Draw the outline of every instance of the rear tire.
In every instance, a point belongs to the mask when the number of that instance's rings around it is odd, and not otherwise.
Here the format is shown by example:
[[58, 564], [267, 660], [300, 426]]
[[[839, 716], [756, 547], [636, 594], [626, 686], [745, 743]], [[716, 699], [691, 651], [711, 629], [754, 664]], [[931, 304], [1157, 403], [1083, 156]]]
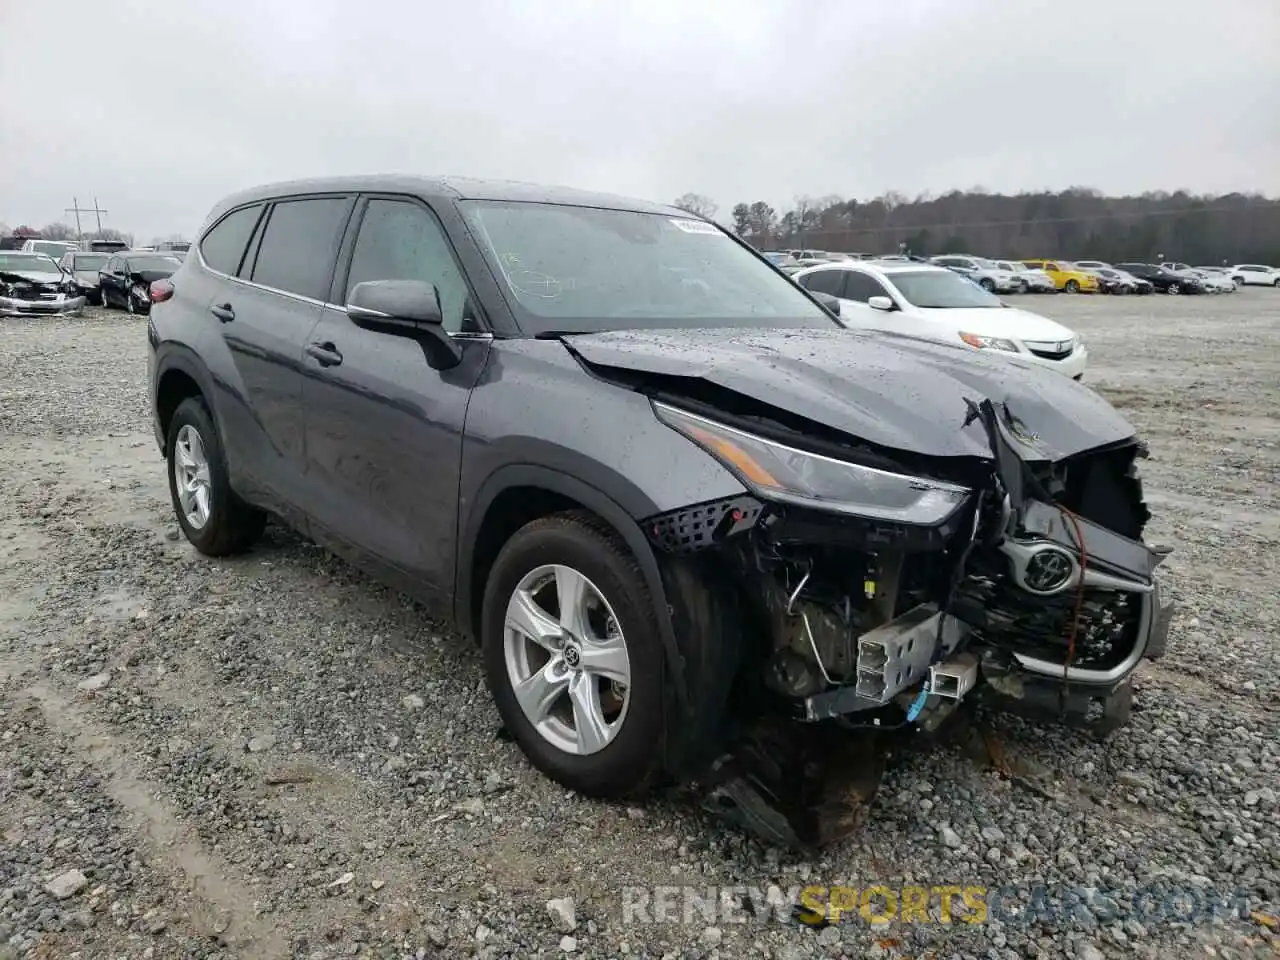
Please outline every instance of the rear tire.
[[[245, 503], [231, 489], [221, 442], [210, 414], [202, 398], [192, 397], [181, 402], [171, 419], [166, 440], [166, 451], [171, 499], [176, 518], [188, 541], [203, 555], [218, 557], [245, 552], [261, 537], [267, 519], [265, 513]], [[184, 504], [184, 496], [190, 502], [191, 495], [187, 493], [194, 483], [180, 489], [180, 475], [192, 469], [184, 467], [179, 447], [180, 434], [191, 447], [193, 432], [203, 457], [203, 478], [200, 484], [206, 515], [202, 522], [192, 519]], [[201, 473], [199, 463], [192, 472]]]
[[[666, 735], [664, 712], [664, 654], [656, 612], [642, 570], [619, 537], [590, 513], [573, 511], [542, 518], [525, 525], [506, 542], [494, 563], [485, 587], [481, 620], [481, 647], [487, 682], [504, 725], [532, 765], [554, 781], [581, 794], [608, 800], [647, 794], [661, 777]], [[557, 567], [550, 583], [536, 591], [540, 611], [553, 624], [566, 622], [559, 612], [561, 569], [582, 577], [597, 598], [596, 613], [612, 611], [611, 623], [619, 636], [613, 640], [596, 640], [613, 632], [592, 624], [590, 635], [557, 634], [550, 651], [509, 627], [508, 613], [519, 594], [528, 590], [528, 578], [542, 568]], [[553, 677], [558, 685], [566, 675], [563, 665], [573, 664], [563, 691], [547, 695], [536, 726], [516, 695], [524, 655], [548, 656], [539, 666], [527, 665], [528, 674]], [[623, 689], [591, 674], [586, 655], [604, 643], [619, 643], [625, 648], [628, 680]], [[582, 700], [571, 692], [575, 683], [584, 683], [609, 732], [587, 747]], [[554, 590], [556, 614], [543, 604], [543, 590]], [[568, 647], [581, 651], [571, 658]]]

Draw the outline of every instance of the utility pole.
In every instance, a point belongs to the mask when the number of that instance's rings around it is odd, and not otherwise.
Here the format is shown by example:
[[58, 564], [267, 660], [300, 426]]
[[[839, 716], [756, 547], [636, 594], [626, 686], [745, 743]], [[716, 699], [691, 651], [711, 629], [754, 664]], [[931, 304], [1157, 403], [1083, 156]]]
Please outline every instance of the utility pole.
[[97, 220], [98, 232], [100, 233], [102, 228], [101, 215], [109, 211], [99, 208], [96, 197], [94, 198], [94, 208], [80, 208], [78, 204], [78, 199], [73, 197], [73, 208], [66, 208], [65, 212], [73, 213], [76, 221], [77, 239], [82, 239], [82, 233], [80, 217], [80, 213], [95, 213]]

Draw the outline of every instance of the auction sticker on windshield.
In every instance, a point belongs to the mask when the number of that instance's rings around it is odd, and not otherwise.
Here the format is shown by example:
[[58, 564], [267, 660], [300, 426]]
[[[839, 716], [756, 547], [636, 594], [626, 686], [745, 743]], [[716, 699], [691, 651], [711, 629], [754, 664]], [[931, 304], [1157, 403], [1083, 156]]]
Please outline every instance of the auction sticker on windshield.
[[712, 224], [701, 221], [672, 218], [670, 221], [678, 228], [684, 232], [696, 234], [706, 234], [720, 236], [722, 232]]

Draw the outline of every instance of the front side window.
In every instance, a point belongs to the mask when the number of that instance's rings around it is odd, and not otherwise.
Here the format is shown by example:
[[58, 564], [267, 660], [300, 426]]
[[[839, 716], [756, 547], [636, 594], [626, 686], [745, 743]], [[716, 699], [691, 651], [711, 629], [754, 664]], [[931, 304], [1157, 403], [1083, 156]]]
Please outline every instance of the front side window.
[[480, 330], [470, 309], [469, 290], [444, 233], [434, 216], [424, 208], [412, 202], [374, 199], [368, 204], [361, 222], [347, 278], [344, 303], [348, 301], [354, 287], [361, 282], [381, 280], [417, 280], [433, 284], [438, 292], [444, 329], [451, 333]]
[[200, 243], [200, 252], [206, 264], [212, 269], [227, 275], [235, 275], [245, 251], [246, 245], [262, 211], [261, 204], [238, 210], [228, 215], [209, 231]]
[[1003, 307], [999, 299], [971, 281], [949, 271], [927, 271], [895, 272], [891, 280], [903, 299], [916, 307], [930, 309]]
[[531, 202], [465, 201], [459, 205], [524, 329], [533, 333], [545, 331], [585, 332], [618, 329], [673, 327], [831, 327], [840, 325], [791, 282], [711, 223], [663, 214]]
[[257, 254], [251, 278], [254, 283], [321, 301], [327, 299], [337, 245], [350, 202], [345, 196], [276, 202], [271, 210]]

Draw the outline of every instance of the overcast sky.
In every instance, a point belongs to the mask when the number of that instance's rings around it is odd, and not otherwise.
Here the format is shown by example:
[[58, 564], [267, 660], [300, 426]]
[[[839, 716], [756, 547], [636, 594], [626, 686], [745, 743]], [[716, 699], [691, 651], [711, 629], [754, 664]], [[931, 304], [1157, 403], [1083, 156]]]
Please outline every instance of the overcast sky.
[[155, 236], [193, 232], [214, 202], [231, 191], [272, 180], [342, 173], [411, 172], [488, 176], [590, 187], [667, 202], [687, 190], [706, 194], [720, 205], [722, 220], [734, 202], [766, 199], [782, 210], [799, 194], [868, 198], [893, 188], [909, 195], [978, 185], [1002, 191], [1087, 185], [1109, 192], [1280, 190], [1280, 0], [805, 0], [635, 0], [479, 0], [415, 5], [403, 0], [0, 0], [0, 221], [11, 226], [67, 220], [72, 197], [107, 208], [106, 222], [147, 242]]

